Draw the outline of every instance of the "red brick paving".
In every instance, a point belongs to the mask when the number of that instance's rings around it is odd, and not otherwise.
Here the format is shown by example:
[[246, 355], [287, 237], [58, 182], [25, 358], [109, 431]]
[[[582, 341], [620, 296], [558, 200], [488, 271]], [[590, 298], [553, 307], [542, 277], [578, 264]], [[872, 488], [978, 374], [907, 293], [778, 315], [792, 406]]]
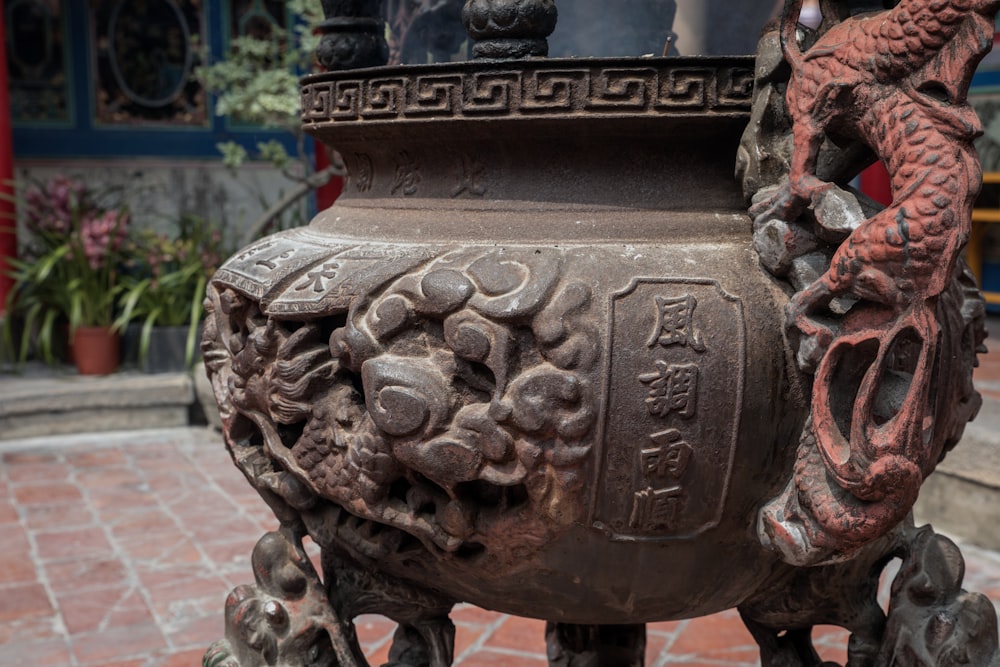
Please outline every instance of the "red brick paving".
[[[0, 477], [0, 664], [4, 667], [196, 667], [206, 646], [221, 635], [224, 599], [233, 586], [252, 581], [248, 557], [258, 536], [275, 527], [275, 521], [229, 460], [218, 434], [202, 429], [179, 429], [174, 431], [53, 438], [0, 443], [3, 453]], [[757, 666], [757, 650], [735, 611], [699, 619], [649, 625], [646, 663], [653, 667]], [[457, 664], [463, 667], [500, 667], [544, 665], [543, 623], [460, 605], [455, 611]], [[1000, 600], [1000, 555], [966, 547], [968, 565], [966, 586]], [[373, 666], [385, 663], [395, 625], [380, 616], [365, 616], [356, 620], [359, 639]], [[987, 395], [1000, 399], [1000, 319], [991, 319], [995, 341], [976, 372], [976, 385]], [[824, 627], [813, 634], [822, 657], [843, 663], [847, 639], [845, 630]]]

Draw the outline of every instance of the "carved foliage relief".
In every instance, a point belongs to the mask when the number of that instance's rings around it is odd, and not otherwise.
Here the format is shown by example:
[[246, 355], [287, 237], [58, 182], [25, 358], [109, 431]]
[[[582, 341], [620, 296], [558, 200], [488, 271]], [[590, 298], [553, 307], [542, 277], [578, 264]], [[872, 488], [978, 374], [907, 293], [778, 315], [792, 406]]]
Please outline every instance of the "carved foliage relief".
[[212, 321], [206, 330], [206, 352], [223, 401], [232, 402], [225, 434], [239, 464], [284, 521], [325, 509], [346, 521], [366, 521], [398, 529], [381, 535], [355, 533], [352, 548], [369, 556], [397, 547], [408, 534], [431, 550], [475, 554], [499, 545], [509, 555], [513, 541], [531, 545], [576, 519], [597, 416], [594, 373], [601, 357], [592, 316], [592, 293], [586, 284], [565, 278], [562, 251], [490, 248], [395, 250], [380, 246], [331, 246], [301, 231], [268, 239], [244, 251], [217, 273], [209, 299]]

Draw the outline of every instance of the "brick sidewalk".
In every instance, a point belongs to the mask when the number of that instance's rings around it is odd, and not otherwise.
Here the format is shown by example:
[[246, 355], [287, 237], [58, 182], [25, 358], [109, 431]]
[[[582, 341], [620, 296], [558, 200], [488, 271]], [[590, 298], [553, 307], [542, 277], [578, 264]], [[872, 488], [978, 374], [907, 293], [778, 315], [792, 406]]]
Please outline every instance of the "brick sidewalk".
[[[249, 555], [256, 538], [276, 525], [270, 513], [228, 459], [218, 434], [201, 428], [157, 432], [78, 436], [69, 441], [63, 439], [23, 441], [6, 445], [0, 477], [0, 659], [0, 666], [161, 667], [197, 666], [207, 644], [222, 636], [223, 601], [233, 586], [251, 581]], [[650, 625], [647, 664], [655, 666], [757, 665], [756, 647], [734, 611], [696, 620]], [[543, 623], [461, 606], [453, 616], [457, 626], [456, 664], [466, 667], [497, 667], [501, 665], [540, 665], [544, 664]], [[1000, 600], [1000, 556], [968, 547], [969, 586]], [[358, 632], [373, 665], [383, 664], [394, 626], [384, 618], [368, 616], [358, 619]], [[836, 628], [816, 633], [825, 658], [843, 661], [846, 633]]]
[[[0, 474], [0, 665], [6, 667], [197, 667], [206, 646], [222, 636], [224, 598], [234, 586], [252, 581], [249, 558], [255, 540], [277, 525], [267, 508], [231, 463], [217, 433], [202, 429], [86, 435], [6, 442]], [[758, 663], [756, 647], [734, 611], [696, 620], [650, 625], [646, 663], [651, 667], [728, 665], [749, 667]], [[544, 664], [543, 622], [493, 613], [465, 605], [453, 614], [457, 629], [456, 664], [467, 667]], [[1000, 601], [1000, 555], [964, 546], [968, 567], [966, 586]], [[373, 666], [384, 663], [394, 625], [384, 618], [368, 616], [357, 619], [358, 633]], [[1000, 399], [1000, 343], [977, 368], [976, 381], [982, 392]], [[815, 633], [824, 658], [843, 663], [847, 634], [837, 628]], [[1000, 320], [991, 320], [995, 341]]]

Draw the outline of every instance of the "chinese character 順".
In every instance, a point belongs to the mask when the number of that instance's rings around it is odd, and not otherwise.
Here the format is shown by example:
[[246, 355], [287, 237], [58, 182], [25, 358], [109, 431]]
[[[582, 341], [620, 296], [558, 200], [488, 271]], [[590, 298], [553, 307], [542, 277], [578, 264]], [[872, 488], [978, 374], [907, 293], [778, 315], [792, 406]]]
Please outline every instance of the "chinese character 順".
[[651, 487], [635, 493], [632, 513], [629, 522], [632, 529], [646, 530], [667, 528], [671, 528], [675, 523], [680, 510], [683, 499], [683, 490], [679, 487], [656, 489]]

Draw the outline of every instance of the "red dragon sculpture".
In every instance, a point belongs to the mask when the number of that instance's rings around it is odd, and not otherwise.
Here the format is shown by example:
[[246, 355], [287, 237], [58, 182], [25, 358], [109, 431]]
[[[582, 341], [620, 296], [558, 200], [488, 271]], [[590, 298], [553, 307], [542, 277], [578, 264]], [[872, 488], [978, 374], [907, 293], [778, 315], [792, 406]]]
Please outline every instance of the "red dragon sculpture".
[[[999, 0], [904, 0], [889, 11], [844, 19], [828, 29], [804, 52], [798, 44], [797, 23], [802, 0], [791, 0], [781, 26], [782, 49], [792, 70], [786, 98], [794, 142], [787, 181], [750, 209], [758, 224], [771, 218], [793, 222], [809, 208], [822, 229], [822, 201], [836, 186], [817, 177], [817, 164], [825, 140], [854, 140], [871, 148], [892, 177], [893, 204], [859, 223], [835, 251], [827, 271], [793, 296], [787, 308], [789, 334], [796, 342], [799, 367], [814, 374], [811, 418], [801, 439], [793, 482], [761, 511], [761, 537], [792, 563], [805, 564], [844, 554], [875, 539], [903, 519], [912, 507], [924, 477], [932, 471], [952, 436], [939, 420], [934, 378], [941, 364], [938, 299], [953, 283], [960, 252], [969, 237], [971, 209], [981, 181], [980, 162], [971, 141], [982, 132], [980, 123], [966, 96], [976, 66], [991, 46]], [[828, 309], [833, 300], [846, 298], [856, 304], [838, 321]]]

